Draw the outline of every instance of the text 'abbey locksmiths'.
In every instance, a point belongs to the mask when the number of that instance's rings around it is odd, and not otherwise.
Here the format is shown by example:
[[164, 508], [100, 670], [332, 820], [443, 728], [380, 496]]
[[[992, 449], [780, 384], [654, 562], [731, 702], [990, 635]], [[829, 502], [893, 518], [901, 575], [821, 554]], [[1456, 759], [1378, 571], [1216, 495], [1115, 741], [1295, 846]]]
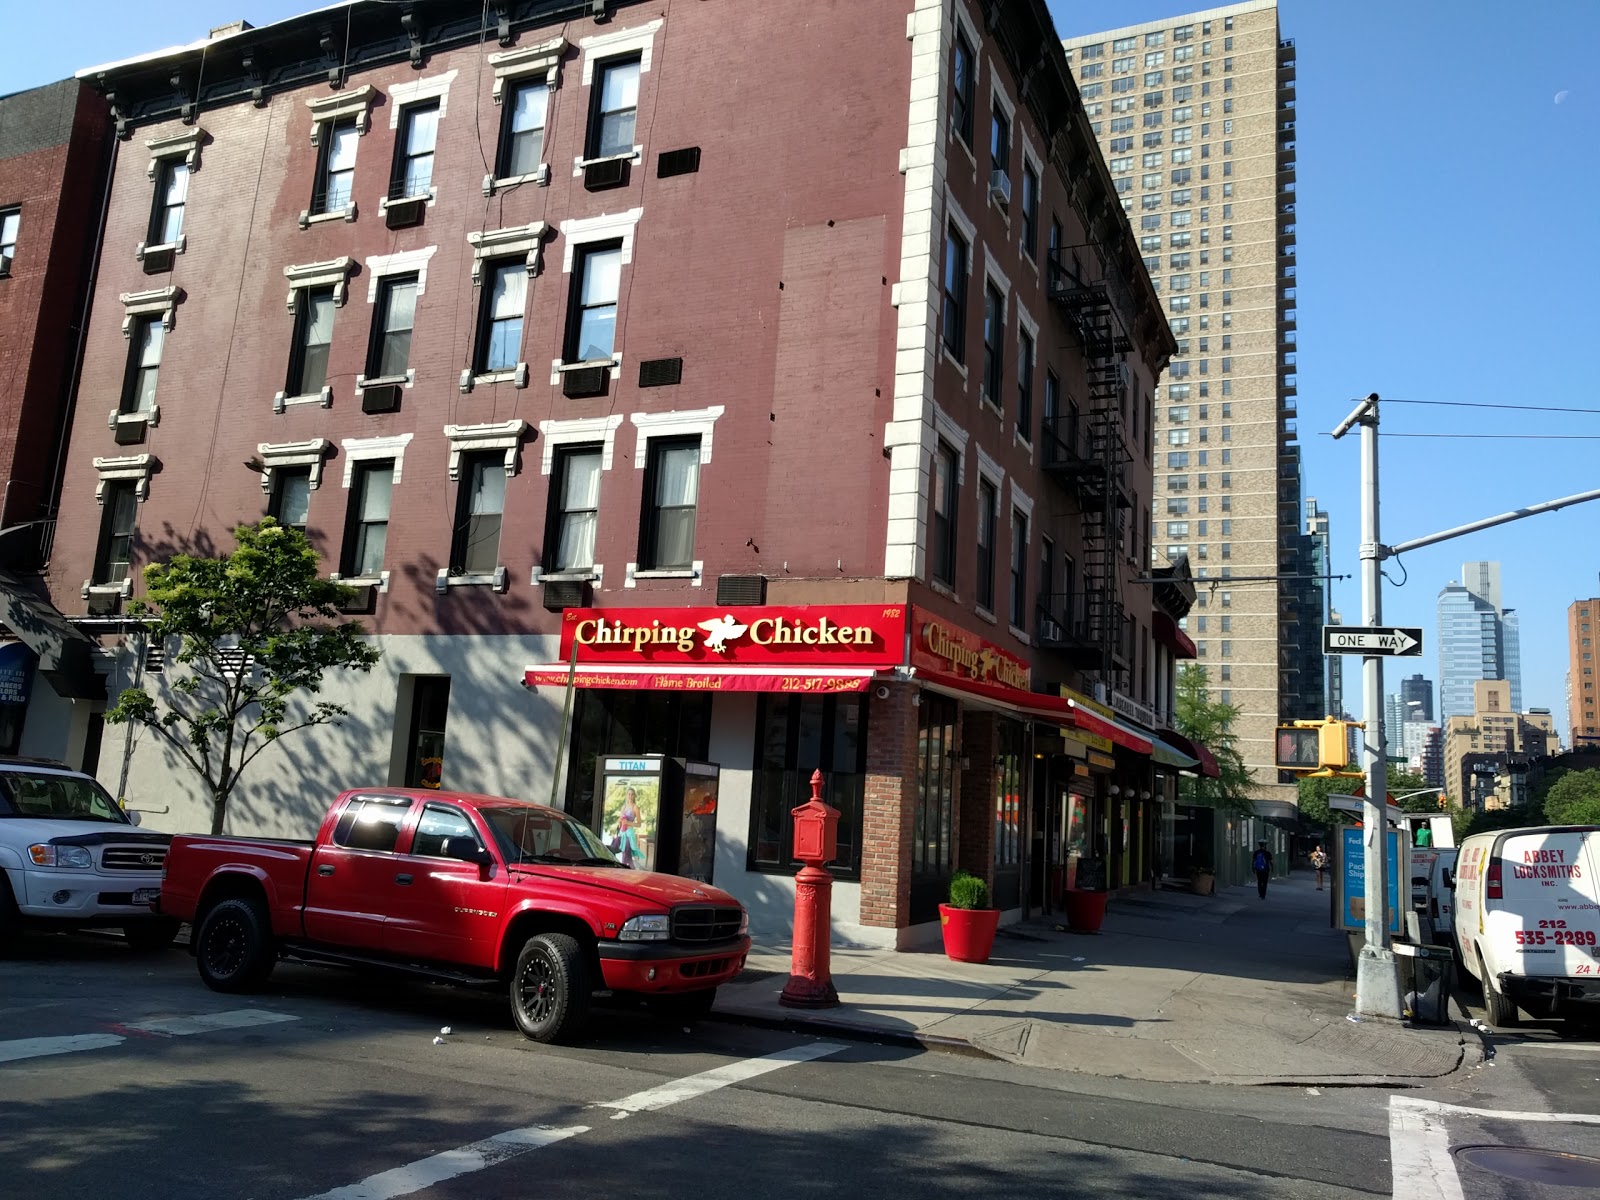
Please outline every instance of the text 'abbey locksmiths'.
[[851, 605], [847, 606], [761, 606], [741, 607], [565, 609], [562, 628], [561, 659], [570, 662], [575, 644], [579, 664], [817, 665], [879, 667], [899, 665], [903, 654], [905, 615], [904, 606]]

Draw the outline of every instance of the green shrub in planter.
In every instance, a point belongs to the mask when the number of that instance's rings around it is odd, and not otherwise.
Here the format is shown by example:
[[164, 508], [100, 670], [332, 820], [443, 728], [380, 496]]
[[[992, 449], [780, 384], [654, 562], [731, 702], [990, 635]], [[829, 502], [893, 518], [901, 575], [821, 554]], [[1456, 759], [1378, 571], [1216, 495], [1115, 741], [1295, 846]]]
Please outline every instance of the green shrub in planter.
[[989, 893], [986, 883], [980, 878], [964, 871], [957, 871], [952, 875], [949, 888], [949, 906], [957, 909], [982, 910], [991, 908]]

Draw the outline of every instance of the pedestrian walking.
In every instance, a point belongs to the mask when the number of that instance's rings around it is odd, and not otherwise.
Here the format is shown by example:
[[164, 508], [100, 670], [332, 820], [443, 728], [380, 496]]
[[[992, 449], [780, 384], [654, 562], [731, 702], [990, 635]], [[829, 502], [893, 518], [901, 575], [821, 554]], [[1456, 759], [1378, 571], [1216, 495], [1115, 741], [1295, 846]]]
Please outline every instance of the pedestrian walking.
[[1256, 876], [1259, 896], [1263, 901], [1266, 895], [1273, 859], [1271, 852], [1267, 848], [1266, 840], [1261, 840], [1258, 845], [1252, 860], [1252, 868]]
[[1316, 890], [1324, 890], [1324, 875], [1328, 865], [1328, 856], [1319, 843], [1314, 848], [1310, 857], [1311, 864], [1314, 868], [1316, 873]]

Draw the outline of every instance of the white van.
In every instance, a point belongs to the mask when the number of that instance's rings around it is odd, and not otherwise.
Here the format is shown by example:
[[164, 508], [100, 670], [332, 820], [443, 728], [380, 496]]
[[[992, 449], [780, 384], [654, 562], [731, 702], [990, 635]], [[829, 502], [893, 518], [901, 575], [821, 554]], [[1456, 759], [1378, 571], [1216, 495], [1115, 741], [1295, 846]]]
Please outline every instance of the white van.
[[1460, 847], [1454, 883], [1456, 944], [1466, 970], [1481, 982], [1490, 1023], [1497, 1026], [1515, 1025], [1520, 1007], [1536, 1018], [1600, 1019], [1600, 826], [1556, 826], [1498, 831], [1471, 836]]

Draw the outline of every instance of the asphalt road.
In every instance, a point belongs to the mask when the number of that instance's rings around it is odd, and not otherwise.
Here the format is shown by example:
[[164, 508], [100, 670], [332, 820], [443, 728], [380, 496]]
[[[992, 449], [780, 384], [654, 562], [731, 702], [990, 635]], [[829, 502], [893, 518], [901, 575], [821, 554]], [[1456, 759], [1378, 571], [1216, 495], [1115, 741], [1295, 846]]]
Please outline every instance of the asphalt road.
[[[136, 957], [115, 940], [85, 936], [33, 938], [0, 971], [0, 1193], [37, 1198], [302, 1200], [306, 1198], [692, 1196], [707, 1200], [812, 1195], [1020, 1196], [1284, 1198], [1391, 1194], [1393, 1161], [1406, 1166], [1444, 1139], [1595, 1152], [1600, 1128], [1526, 1120], [1526, 1112], [1600, 1112], [1600, 1046], [1547, 1032], [1505, 1040], [1488, 1065], [1406, 1098], [1436, 1107], [1397, 1114], [1389, 1092], [1373, 1089], [1175, 1087], [1020, 1068], [988, 1060], [713, 1023], [687, 1029], [630, 1009], [598, 1010], [590, 1037], [580, 1046], [540, 1047], [515, 1033], [500, 996], [286, 965], [259, 996], [227, 997], [203, 989], [185, 952]], [[1460, 1191], [1435, 1190], [1437, 1171], [1395, 1193], [1413, 1197], [1573, 1196], [1569, 1189], [1541, 1189], [1463, 1163], [1454, 1169]]]

